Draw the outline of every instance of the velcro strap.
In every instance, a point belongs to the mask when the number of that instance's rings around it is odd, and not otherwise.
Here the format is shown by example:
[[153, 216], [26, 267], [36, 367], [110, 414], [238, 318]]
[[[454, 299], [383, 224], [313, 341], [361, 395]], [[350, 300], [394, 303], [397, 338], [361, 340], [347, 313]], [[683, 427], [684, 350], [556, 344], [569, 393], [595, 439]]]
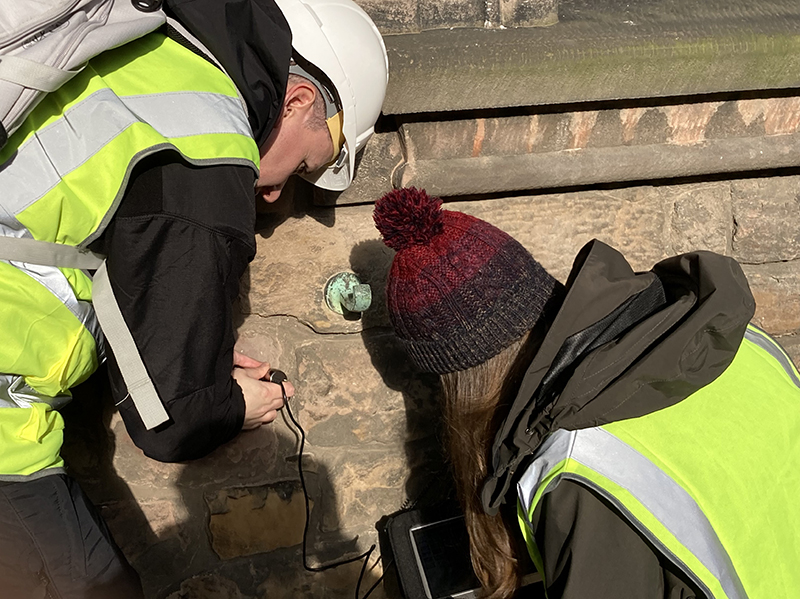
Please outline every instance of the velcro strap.
[[43, 92], [50, 92], [55, 91], [80, 72], [81, 68], [74, 71], [61, 69], [16, 56], [5, 56], [0, 59], [0, 79]]
[[12, 261], [49, 266], [83, 269], [97, 269], [103, 263], [104, 257], [98, 254], [72, 246], [26, 238], [21, 238], [6, 236], [0, 236], [0, 260]]

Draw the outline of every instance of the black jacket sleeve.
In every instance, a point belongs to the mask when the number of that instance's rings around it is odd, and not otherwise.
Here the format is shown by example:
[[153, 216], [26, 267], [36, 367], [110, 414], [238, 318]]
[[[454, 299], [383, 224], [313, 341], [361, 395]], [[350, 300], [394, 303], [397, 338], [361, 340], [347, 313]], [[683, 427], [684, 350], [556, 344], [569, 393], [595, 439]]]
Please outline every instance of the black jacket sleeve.
[[112, 392], [132, 439], [148, 456], [161, 461], [182, 461], [201, 457], [237, 435], [244, 420], [244, 402], [241, 390], [231, 377], [234, 341], [232, 305], [238, 295], [239, 279], [255, 252], [253, 172], [247, 168], [231, 166], [194, 167], [182, 161], [178, 154], [163, 152], [145, 160], [135, 170], [119, 209], [101, 239], [91, 247], [107, 254], [107, 266], [112, 288], [147, 370], [171, 420], [147, 432], [130, 398], [112, 354], [108, 357]]
[[533, 521], [535, 540], [543, 558], [548, 597], [552, 599], [617, 599], [621, 598], [654, 599], [706, 599], [705, 595], [643, 537], [606, 501], [582, 485], [569, 481], [562, 481], [554, 490], [546, 494], [535, 511]]

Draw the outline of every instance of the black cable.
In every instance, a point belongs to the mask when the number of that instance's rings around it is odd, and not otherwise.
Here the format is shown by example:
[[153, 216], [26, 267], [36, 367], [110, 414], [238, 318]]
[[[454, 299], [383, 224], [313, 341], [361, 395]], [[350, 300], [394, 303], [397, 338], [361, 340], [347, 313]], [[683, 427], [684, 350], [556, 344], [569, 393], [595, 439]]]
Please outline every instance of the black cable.
[[[376, 548], [375, 543], [365, 552], [357, 556], [345, 559], [320, 566], [309, 566], [307, 562], [307, 537], [310, 521], [310, 504], [302, 464], [303, 453], [305, 442], [305, 432], [294, 416], [289, 405], [289, 399], [286, 394], [284, 383], [287, 379], [284, 373], [274, 369], [269, 376], [269, 381], [280, 385], [282, 391], [285, 409], [291, 421], [300, 434], [300, 440], [298, 456], [298, 472], [304, 496], [305, 510], [305, 520], [302, 543], [302, 561], [305, 570], [312, 572], [321, 572], [364, 559], [355, 590], [355, 599], [367, 599], [383, 579], [386, 573], [386, 569], [364, 596], [359, 598], [360, 587], [371, 555]], [[381, 559], [379, 555], [378, 562]]]

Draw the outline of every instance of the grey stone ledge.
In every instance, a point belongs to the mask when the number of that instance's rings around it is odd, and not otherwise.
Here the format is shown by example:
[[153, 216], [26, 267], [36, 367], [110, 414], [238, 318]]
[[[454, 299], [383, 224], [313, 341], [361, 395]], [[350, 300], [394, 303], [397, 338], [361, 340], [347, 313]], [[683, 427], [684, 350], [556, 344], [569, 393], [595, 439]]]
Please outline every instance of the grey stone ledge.
[[385, 36], [390, 64], [390, 78], [383, 114], [398, 115], [599, 101], [666, 97], [750, 90], [772, 90], [800, 87], [800, 5], [788, 0], [752, 3], [741, 0], [671, 0], [622, 3], [611, 0], [561, 2], [558, 23], [550, 27], [502, 29], [462, 28]]

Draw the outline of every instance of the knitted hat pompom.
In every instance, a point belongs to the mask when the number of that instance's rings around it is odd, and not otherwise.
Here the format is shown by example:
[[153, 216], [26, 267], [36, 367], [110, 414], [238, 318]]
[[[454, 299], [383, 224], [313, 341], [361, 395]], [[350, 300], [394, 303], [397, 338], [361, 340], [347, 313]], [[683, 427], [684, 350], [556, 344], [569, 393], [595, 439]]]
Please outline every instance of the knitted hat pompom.
[[426, 245], [443, 230], [442, 209], [442, 200], [428, 195], [424, 190], [409, 187], [391, 191], [376, 202], [373, 217], [376, 226], [383, 238], [385, 244], [396, 251], [400, 251], [415, 245]]

